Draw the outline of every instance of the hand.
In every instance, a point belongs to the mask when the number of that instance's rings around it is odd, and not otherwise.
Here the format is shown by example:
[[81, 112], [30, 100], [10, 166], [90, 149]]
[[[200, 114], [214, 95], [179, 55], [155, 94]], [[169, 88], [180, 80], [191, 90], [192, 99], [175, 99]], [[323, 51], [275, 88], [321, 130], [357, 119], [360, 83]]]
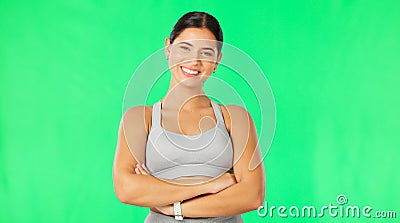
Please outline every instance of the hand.
[[138, 174], [146, 175], [150, 175], [149, 171], [148, 170], [145, 166], [144, 163], [142, 164], [137, 163], [135, 169], [135, 173]]
[[158, 207], [153, 207], [162, 213], [166, 215], [173, 216], [174, 216], [173, 204], [170, 205], [169, 205]]

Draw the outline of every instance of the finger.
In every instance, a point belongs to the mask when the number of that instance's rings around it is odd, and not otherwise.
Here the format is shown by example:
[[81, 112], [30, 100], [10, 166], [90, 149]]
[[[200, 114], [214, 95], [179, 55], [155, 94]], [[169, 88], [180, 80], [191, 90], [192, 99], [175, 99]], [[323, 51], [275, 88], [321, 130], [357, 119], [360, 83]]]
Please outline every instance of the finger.
[[142, 168], [140, 164], [137, 164], [137, 168], [138, 168], [141, 174], [146, 175], [147, 175], [147, 172]]
[[137, 174], [141, 174], [140, 170], [136, 167], [135, 168], [135, 173]]

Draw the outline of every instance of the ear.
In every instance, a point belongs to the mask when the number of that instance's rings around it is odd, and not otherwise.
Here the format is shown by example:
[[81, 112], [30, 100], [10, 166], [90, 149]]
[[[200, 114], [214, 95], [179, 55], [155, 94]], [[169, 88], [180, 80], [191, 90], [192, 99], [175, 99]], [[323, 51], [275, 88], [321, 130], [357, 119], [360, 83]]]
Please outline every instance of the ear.
[[170, 50], [170, 38], [166, 38], [164, 43], [165, 49], [164, 47], [166, 58], [167, 59], [169, 58]]
[[219, 63], [222, 57], [222, 52], [220, 52], [217, 58], [216, 63], [214, 68], [214, 72], [216, 70]]

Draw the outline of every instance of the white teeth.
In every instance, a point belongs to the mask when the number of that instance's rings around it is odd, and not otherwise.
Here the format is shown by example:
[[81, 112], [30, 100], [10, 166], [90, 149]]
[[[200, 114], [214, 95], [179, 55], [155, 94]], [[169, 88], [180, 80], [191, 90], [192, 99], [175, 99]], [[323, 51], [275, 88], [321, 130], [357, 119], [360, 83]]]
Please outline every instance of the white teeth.
[[182, 67], [182, 70], [187, 73], [194, 75], [196, 75], [200, 72], [197, 71], [195, 71], [185, 68], [186, 67]]

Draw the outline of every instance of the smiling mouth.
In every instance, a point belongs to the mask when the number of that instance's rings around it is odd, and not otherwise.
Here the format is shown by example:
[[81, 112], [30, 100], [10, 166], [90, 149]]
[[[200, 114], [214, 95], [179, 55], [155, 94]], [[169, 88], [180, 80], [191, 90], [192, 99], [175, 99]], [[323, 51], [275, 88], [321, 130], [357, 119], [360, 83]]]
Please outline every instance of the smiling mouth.
[[180, 68], [182, 72], [185, 76], [191, 77], [198, 76], [201, 72], [197, 70], [190, 69], [186, 67], [180, 66]]

